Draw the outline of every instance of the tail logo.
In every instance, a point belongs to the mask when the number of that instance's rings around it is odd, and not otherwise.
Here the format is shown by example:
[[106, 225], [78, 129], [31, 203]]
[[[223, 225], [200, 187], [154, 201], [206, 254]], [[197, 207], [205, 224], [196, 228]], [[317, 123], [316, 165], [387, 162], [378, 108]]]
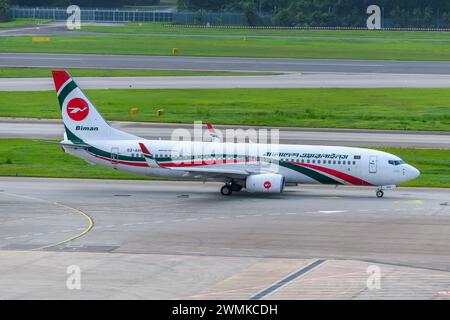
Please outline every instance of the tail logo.
[[79, 98], [75, 98], [71, 100], [70, 100], [68, 104], [67, 105], [67, 113], [70, 118], [75, 121], [81, 121], [85, 119], [88, 116], [89, 112], [89, 106], [87, 102], [83, 99]]

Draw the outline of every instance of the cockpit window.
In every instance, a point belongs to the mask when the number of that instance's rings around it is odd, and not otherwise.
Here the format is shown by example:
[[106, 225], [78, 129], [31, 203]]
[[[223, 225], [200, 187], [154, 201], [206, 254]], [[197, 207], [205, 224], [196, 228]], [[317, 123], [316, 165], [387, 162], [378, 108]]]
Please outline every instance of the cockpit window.
[[396, 165], [394, 166], [400, 165], [406, 163], [402, 160], [388, 160], [388, 163], [392, 165]]

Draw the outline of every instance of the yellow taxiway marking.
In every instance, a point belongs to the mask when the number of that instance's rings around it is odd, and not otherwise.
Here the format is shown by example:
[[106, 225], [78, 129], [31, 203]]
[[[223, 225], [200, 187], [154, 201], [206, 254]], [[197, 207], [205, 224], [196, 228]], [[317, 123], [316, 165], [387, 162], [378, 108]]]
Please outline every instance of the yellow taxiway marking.
[[6, 194], [12, 196], [43, 202], [62, 207], [70, 210], [78, 214], [80, 214], [86, 219], [88, 223], [86, 228], [80, 233], [76, 235], [62, 241], [52, 244], [47, 245], [32, 249], [32, 251], [45, 249], [58, 246], [69, 242], [79, 238], [83, 236], [89, 232], [93, 228], [94, 224], [93, 219], [86, 213], [79, 209], [60, 203], [46, 200], [29, 196], [22, 195], [6, 192], [2, 192], [2, 194]]
[[41, 250], [49, 248], [54, 247], [70, 242], [83, 236], [86, 234], [93, 228], [94, 224], [92, 218], [84, 212], [80, 210], [63, 204], [58, 203], [54, 203], [56, 204], [74, 211], [82, 215], [88, 222], [88, 224], [86, 228], [80, 233], [74, 236], [60, 242], [44, 246], [38, 248], [32, 249], [33, 251], [37, 250]]
[[406, 204], [423, 204], [423, 201], [418, 199], [414, 200], [401, 200], [395, 201], [395, 203]]

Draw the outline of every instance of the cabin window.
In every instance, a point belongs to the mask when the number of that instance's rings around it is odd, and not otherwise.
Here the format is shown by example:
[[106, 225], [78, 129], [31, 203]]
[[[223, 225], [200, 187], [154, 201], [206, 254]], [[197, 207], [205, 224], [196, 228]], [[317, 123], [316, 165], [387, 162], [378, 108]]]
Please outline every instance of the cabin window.
[[317, 160], [319, 161], [316, 163], [320, 164], [321, 162], [321, 160]]
[[341, 163], [341, 161], [338, 161], [337, 164], [340, 165]]
[[353, 161], [353, 165], [356, 165], [356, 161]]

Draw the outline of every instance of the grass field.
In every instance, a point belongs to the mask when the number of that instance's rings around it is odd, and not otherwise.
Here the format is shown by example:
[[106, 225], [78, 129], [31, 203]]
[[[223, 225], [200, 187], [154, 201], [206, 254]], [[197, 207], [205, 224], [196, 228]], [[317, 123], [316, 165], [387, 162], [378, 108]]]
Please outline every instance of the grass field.
[[[0, 139], [0, 176], [23, 176], [48, 177], [120, 179], [148, 179], [143, 177], [116, 171], [103, 167], [90, 165], [82, 160], [75, 158], [64, 153], [59, 146], [30, 140], [18, 139]], [[450, 150], [397, 148], [385, 148], [381, 150], [396, 154], [412, 165], [418, 168], [421, 172], [421, 176], [417, 179], [403, 185], [409, 186], [450, 187]]]
[[117, 171], [104, 167], [91, 165], [79, 159], [64, 153], [58, 145], [21, 139], [0, 139], [0, 176], [24, 176], [47, 177], [97, 178], [124, 179], [129, 179], [146, 178]]
[[254, 37], [226, 36], [212, 34], [208, 36], [189, 35], [171, 36], [163, 34], [150, 36], [146, 35], [107, 34], [99, 35], [51, 36], [49, 42], [33, 42], [30, 36], [0, 37], [0, 52], [25, 52], [119, 54], [166, 55], [172, 55], [172, 48], [180, 48], [180, 55], [195, 56], [271, 57], [296, 58], [368, 59], [373, 60], [409, 60], [450, 61], [450, 41], [440, 38], [431, 42], [418, 39], [384, 38], [375, 39], [361, 37], [355, 38], [319, 37], [293, 38], [283, 37]]
[[9, 22], [1, 22], [0, 24], [0, 28], [6, 28], [19, 27], [31, 25], [47, 23], [53, 21], [50, 19], [42, 19], [24, 18], [19, 18]]
[[98, 32], [108, 33], [147, 34], [181, 35], [222, 36], [226, 37], [233, 36], [260, 36], [303, 37], [346, 39], [358, 40], [375, 39], [407, 40], [430, 41], [450, 41], [449, 35], [445, 32], [428, 32], [406, 31], [363, 30], [312, 30], [290, 29], [263, 29], [241, 28], [216, 28], [194, 27], [189, 28], [177, 26], [172, 27], [165, 23], [139, 23], [131, 22], [124, 25], [120, 24], [113, 26], [83, 26], [81, 31]]
[[[107, 120], [145, 121], [191, 123], [195, 121], [211, 122], [217, 124], [318, 127], [392, 129], [413, 130], [433, 130], [450, 131], [450, 89], [338, 89], [173, 89], [151, 90], [85, 90], [89, 97]], [[0, 92], [0, 117], [60, 118], [60, 110], [54, 91], [37, 91], [35, 92]], [[139, 115], [130, 116], [129, 111], [133, 107], [139, 108]], [[165, 115], [157, 118], [156, 113], [157, 109], [165, 109]]]
[[[109, 77], [132, 76], [226, 76], [231, 75], [235, 76], [246, 75], [253, 75], [276, 74], [274, 73], [242, 72], [227, 72], [205, 71], [185, 71], [163, 70], [119, 70], [97, 69], [68, 69], [70, 74], [75, 77], [88, 77], [92, 76], [99, 77]], [[39, 68], [0, 68], [0, 78], [11, 78], [34, 77], [51, 77], [51, 69]]]

